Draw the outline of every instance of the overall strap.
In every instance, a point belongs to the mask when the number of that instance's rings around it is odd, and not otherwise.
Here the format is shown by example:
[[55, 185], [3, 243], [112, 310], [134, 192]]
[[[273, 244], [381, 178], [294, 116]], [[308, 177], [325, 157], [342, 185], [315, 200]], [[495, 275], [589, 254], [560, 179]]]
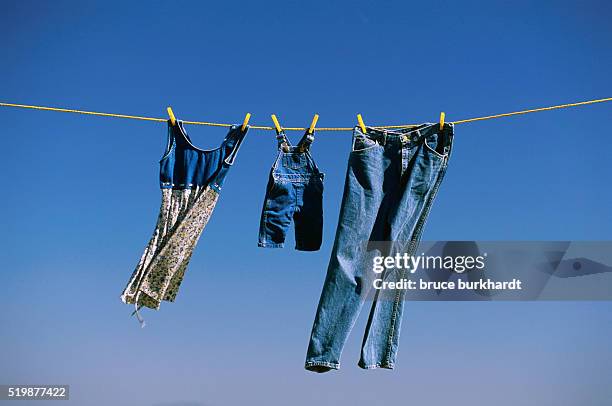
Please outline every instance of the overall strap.
[[305, 152], [309, 151], [311, 145], [314, 141], [315, 137], [315, 130], [311, 133], [307, 130], [302, 138], [299, 142], [297, 146], [299, 151], [301, 152]]
[[284, 152], [288, 152], [291, 145], [288, 139], [284, 130], [281, 130], [283, 131], [277, 133], [276, 140], [277, 138], [278, 149], [284, 151]]

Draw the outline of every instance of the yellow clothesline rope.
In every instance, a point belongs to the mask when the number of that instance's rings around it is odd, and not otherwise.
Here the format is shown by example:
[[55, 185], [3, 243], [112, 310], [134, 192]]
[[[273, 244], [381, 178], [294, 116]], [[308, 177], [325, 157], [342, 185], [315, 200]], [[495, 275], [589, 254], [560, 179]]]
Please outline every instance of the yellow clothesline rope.
[[[159, 118], [140, 116], [99, 112], [71, 109], [30, 105], [0, 102], [0, 106], [50, 111], [109, 117], [161, 122], [166, 122], [168, 118]], [[612, 101], [612, 97], [545, 107], [531, 109], [519, 111], [472, 118], [454, 121], [451, 123], [458, 124], [479, 121], [511, 116], [531, 113], [572, 107]], [[232, 124], [184, 120], [185, 124], [210, 126], [221, 127], [230, 127]], [[315, 129], [318, 131], [350, 131], [354, 127], [321, 127]], [[397, 125], [371, 126], [375, 128], [388, 129], [410, 127], [416, 124]], [[253, 125], [249, 128], [263, 130], [276, 130], [271, 126], [261, 126]], [[304, 131], [308, 128], [302, 127], [283, 127], [284, 130], [291, 131]]]

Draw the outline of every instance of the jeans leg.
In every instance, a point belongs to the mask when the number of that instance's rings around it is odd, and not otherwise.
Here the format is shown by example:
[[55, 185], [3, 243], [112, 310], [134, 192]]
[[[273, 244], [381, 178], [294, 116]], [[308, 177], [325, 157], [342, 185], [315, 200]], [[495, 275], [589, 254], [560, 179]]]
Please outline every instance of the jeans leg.
[[306, 369], [317, 372], [325, 372], [340, 367], [340, 356], [348, 335], [356, 320], [363, 303], [365, 290], [369, 287], [364, 281], [364, 264], [369, 254], [365, 247], [376, 221], [379, 207], [383, 198], [383, 179], [381, 175], [385, 170], [387, 163], [382, 146], [376, 145], [366, 150], [354, 152], [350, 155], [338, 226], [326, 278], [312, 329], [305, 365]]
[[[424, 225], [445, 173], [448, 158], [441, 158], [422, 146], [413, 151], [403, 151], [402, 155], [404, 172], [399, 189], [400, 196], [389, 212], [390, 234], [385, 236], [385, 240], [394, 242], [389, 254], [406, 253], [410, 256], [415, 254], [421, 237]], [[403, 289], [395, 292], [377, 292], [372, 306], [364, 336], [359, 366], [366, 369], [394, 367], [399, 341], [405, 294]], [[405, 270], [395, 270], [384, 277], [389, 281], [398, 281], [405, 276]], [[451, 140], [446, 141], [450, 151]], [[448, 133], [444, 137], [451, 137]]]

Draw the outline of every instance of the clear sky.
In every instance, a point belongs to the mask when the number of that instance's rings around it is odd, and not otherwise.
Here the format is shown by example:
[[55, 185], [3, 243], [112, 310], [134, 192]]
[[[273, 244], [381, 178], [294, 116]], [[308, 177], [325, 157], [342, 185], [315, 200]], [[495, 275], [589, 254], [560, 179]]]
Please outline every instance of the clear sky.
[[[161, 406], [399, 404], [440, 405], [609, 405], [612, 368], [612, 307], [611, 303], [408, 303], [396, 371], [363, 371], [356, 367], [364, 323], [362, 319], [346, 345], [341, 371], [318, 375], [303, 370], [306, 347], [335, 232], [351, 133], [318, 133], [312, 155], [326, 175], [324, 245], [318, 253], [302, 253], [289, 248], [274, 250], [257, 248], [258, 226], [268, 173], [277, 151], [272, 132], [250, 132], [229, 174], [217, 208], [198, 245], [176, 304], [163, 303], [160, 312], [143, 311], [148, 327], [141, 329], [119, 297], [151, 234], [159, 208], [158, 167], [166, 136], [165, 124], [2, 108], [2, 191], [0, 247], [0, 383], [72, 384], [72, 404]], [[0, 13], [2, 101], [163, 117], [169, 104], [180, 119], [240, 122], [248, 110], [254, 123], [269, 125], [272, 112], [287, 126], [306, 126], [317, 112], [320, 126], [352, 126], [359, 111], [370, 125], [434, 122], [442, 109], [450, 120], [612, 96], [612, 8], [608, 1], [476, 2], [296, 2], [55, 2], [3, 0]], [[429, 240], [612, 240], [611, 103], [547, 112], [457, 126], [454, 153], [423, 237]], [[216, 147], [226, 134], [223, 129], [188, 126], [193, 142], [200, 147]]]

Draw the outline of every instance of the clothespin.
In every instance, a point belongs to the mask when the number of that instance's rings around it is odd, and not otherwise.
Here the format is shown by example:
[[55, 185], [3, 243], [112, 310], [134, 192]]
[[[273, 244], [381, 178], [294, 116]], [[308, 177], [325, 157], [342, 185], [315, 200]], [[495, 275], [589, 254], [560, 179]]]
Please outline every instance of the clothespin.
[[357, 117], [358, 123], [363, 133], [365, 134], [367, 131], [363, 120], [361, 114], [357, 114]]
[[274, 123], [274, 124], [277, 134], [280, 134], [282, 131], [282, 129], [276, 116], [277, 115], [272, 114], [271, 117]]
[[167, 112], [169, 116], [171, 123], [173, 126], [176, 125], [176, 120], [175, 116], [171, 107], [167, 107]]
[[250, 113], [246, 113], [241, 129], [241, 131], [245, 131], [251, 116], [251, 114]]
[[318, 114], [315, 114], [313, 118], [310, 126], [307, 133], [312, 134], [316, 126], [319, 116]]
[[441, 112], [440, 115], [439, 123], [440, 127], [440, 131], [442, 131], [444, 127], [445, 119], [445, 113], [443, 112]]

